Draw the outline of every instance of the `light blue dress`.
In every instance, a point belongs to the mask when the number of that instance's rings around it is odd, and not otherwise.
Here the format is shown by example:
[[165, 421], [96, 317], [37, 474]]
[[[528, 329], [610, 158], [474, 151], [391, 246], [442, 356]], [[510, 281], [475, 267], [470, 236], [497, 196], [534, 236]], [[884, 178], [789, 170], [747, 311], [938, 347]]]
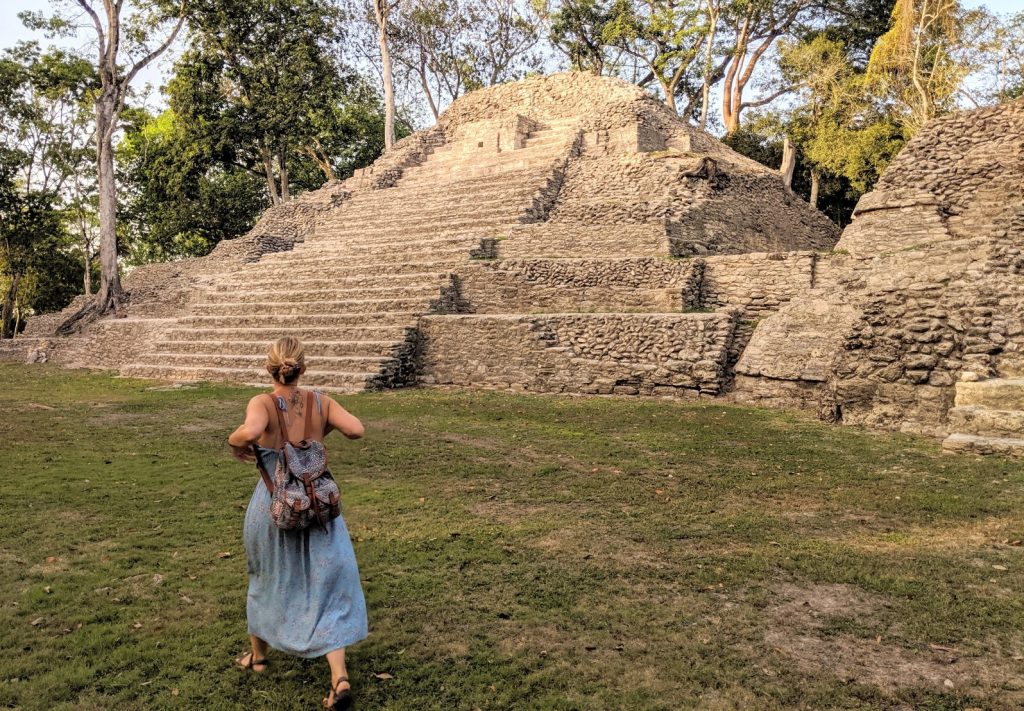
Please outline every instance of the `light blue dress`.
[[[247, 556], [249, 580], [247, 599], [248, 631], [278, 650], [301, 657], [312, 658], [354, 644], [368, 636], [367, 611], [352, 543], [342, 514], [330, 522], [325, 530], [318, 526], [298, 531], [285, 531], [276, 527], [269, 517], [270, 495], [262, 480], [258, 481], [245, 514], [243, 538]], [[272, 474], [277, 462], [277, 451], [256, 445], [266, 468]]]

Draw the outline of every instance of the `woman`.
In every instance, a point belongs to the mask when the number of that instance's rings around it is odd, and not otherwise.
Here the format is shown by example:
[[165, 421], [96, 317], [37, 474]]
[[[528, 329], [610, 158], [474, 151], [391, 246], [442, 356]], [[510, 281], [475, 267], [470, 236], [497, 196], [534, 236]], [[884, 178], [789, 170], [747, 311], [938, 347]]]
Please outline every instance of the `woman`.
[[[302, 530], [287, 531], [277, 528], [269, 517], [270, 493], [262, 480], [258, 480], [245, 515], [244, 538], [249, 574], [247, 613], [251, 650], [235, 660], [240, 667], [260, 674], [267, 670], [269, 647], [304, 658], [326, 656], [331, 672], [331, 688], [323, 706], [337, 710], [353, 708], [353, 700], [345, 666], [345, 647], [366, 638], [368, 631], [366, 608], [352, 544], [342, 515], [327, 523], [326, 529], [316, 526]], [[330, 397], [299, 388], [299, 379], [305, 371], [304, 350], [300, 340], [288, 336], [277, 341], [269, 352], [266, 367], [274, 382], [272, 393], [258, 395], [249, 401], [244, 422], [228, 439], [234, 457], [249, 464], [259, 456], [265, 469], [272, 473], [276, 467], [278, 452], [284, 441], [319, 440], [335, 428], [350, 439], [359, 439], [365, 431], [360, 421]], [[287, 432], [281, 432], [275, 407], [284, 410]], [[307, 408], [312, 408], [311, 431], [303, 433]]]

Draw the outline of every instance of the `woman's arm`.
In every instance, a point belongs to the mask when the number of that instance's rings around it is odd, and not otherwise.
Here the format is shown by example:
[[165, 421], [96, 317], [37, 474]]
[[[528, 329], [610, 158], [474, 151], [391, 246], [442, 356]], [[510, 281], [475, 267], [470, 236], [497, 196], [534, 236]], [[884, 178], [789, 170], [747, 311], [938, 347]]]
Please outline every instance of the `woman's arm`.
[[346, 437], [350, 439], [358, 439], [363, 436], [365, 429], [360, 420], [347, 411], [339, 404], [330, 397], [325, 397], [327, 425], [324, 432], [325, 436], [336, 428]]
[[267, 427], [269, 420], [265, 407], [260, 401], [260, 395], [251, 399], [247, 406], [245, 420], [228, 438], [228, 442], [232, 449], [232, 455], [238, 460], [246, 463], [253, 462], [255, 458], [251, 446], [256, 443]]

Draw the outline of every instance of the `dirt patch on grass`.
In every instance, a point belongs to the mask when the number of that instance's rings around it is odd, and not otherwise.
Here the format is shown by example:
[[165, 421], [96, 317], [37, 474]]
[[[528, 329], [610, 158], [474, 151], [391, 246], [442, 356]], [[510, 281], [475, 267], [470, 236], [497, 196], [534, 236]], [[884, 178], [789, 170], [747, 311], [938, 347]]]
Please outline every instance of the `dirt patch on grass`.
[[939, 526], [918, 526], [882, 532], [868, 529], [840, 538], [843, 544], [857, 550], [884, 553], [912, 550], [916, 553], [925, 552], [955, 552], [961, 555], [966, 551], [997, 547], [1001, 541], [1012, 537], [1019, 528], [1019, 520], [1009, 517], [990, 517], [982, 520], [959, 523], [949, 523]]
[[1024, 705], [1024, 683], [1013, 661], [999, 657], [968, 656], [966, 652], [954, 648], [932, 645], [924, 649], [910, 649], [887, 642], [882, 638], [867, 639], [846, 633], [825, 635], [824, 628], [836, 618], [870, 618], [886, 605], [885, 599], [848, 585], [814, 585], [809, 587], [787, 586], [778, 589], [778, 602], [768, 608], [768, 626], [764, 638], [767, 645], [804, 673], [831, 674], [844, 682], [871, 685], [892, 696], [903, 689], [924, 688], [946, 693], [967, 694], [990, 700], [994, 708], [1017, 709]]
[[590, 561], [594, 564], [617, 568], [627, 568], [643, 567], [657, 569], [663, 569], [672, 566], [673, 562], [655, 548], [636, 541], [614, 536], [612, 532], [593, 527], [583, 528], [578, 525], [572, 528], [561, 528], [526, 543], [549, 553]]
[[485, 501], [468, 506], [469, 513], [505, 525], [517, 525], [528, 519], [538, 517], [542, 514], [550, 514], [551, 510], [547, 507], [542, 505], [532, 505], [513, 502]]

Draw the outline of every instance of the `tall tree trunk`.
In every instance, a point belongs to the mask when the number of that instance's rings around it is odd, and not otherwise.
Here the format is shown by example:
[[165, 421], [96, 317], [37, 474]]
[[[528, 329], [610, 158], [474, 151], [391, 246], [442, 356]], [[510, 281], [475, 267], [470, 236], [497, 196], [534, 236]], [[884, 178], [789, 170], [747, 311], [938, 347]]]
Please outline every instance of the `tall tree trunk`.
[[290, 201], [290, 192], [288, 171], [286, 159], [286, 149], [282, 148], [278, 158], [279, 163], [280, 189], [281, 201], [286, 202]]
[[432, 94], [426, 73], [426, 67], [427, 61], [425, 52], [421, 46], [419, 52], [418, 74], [422, 88], [436, 122], [439, 118], [439, 111]]
[[385, 149], [390, 151], [395, 141], [395, 106], [392, 64], [387, 38], [388, 17], [390, 9], [388, 4], [389, 0], [374, 0], [373, 5], [378, 28], [378, 42], [382, 60], [385, 104]]
[[105, 89], [97, 100], [97, 141], [98, 169], [100, 282], [96, 303], [98, 314], [120, 310], [125, 300], [119, 274], [116, 228], [116, 192], [113, 141], [113, 135], [116, 128], [115, 110], [117, 99], [115, 91]]
[[709, 22], [712, 26], [707, 37], [705, 59], [704, 76], [702, 86], [701, 108], [700, 119], [700, 129], [706, 132], [709, 113], [711, 76], [713, 65], [713, 54], [714, 42], [717, 33], [718, 17], [717, 11], [709, 13]]
[[91, 258], [89, 241], [83, 232], [84, 275], [83, 278], [84, 292], [87, 297], [91, 295], [92, 291], [91, 274]]
[[817, 208], [818, 204], [819, 189], [820, 183], [820, 174], [817, 170], [812, 168], [811, 171], [811, 188], [809, 201], [812, 207]]
[[269, 195], [271, 200], [271, 205], [274, 206], [281, 204], [281, 197], [278, 191], [276, 179], [274, 175], [272, 155], [262, 140], [259, 145], [260, 156], [264, 169], [264, 173]]
[[784, 137], [782, 162], [779, 170], [782, 176], [783, 183], [787, 192], [792, 192], [792, 184], [796, 161], [795, 149], [788, 137]]
[[674, 86], [672, 87], [668, 86], [664, 81], [658, 80], [661, 84], [665, 97], [664, 101], [667, 107], [671, 109], [673, 113], [678, 113], [676, 106], [676, 101], [674, 93]]
[[12, 277], [5, 296], [2, 308], [0, 311], [0, 335], [4, 338], [13, 338], [14, 333], [11, 327], [11, 319], [17, 293], [22, 275], [16, 272]]

